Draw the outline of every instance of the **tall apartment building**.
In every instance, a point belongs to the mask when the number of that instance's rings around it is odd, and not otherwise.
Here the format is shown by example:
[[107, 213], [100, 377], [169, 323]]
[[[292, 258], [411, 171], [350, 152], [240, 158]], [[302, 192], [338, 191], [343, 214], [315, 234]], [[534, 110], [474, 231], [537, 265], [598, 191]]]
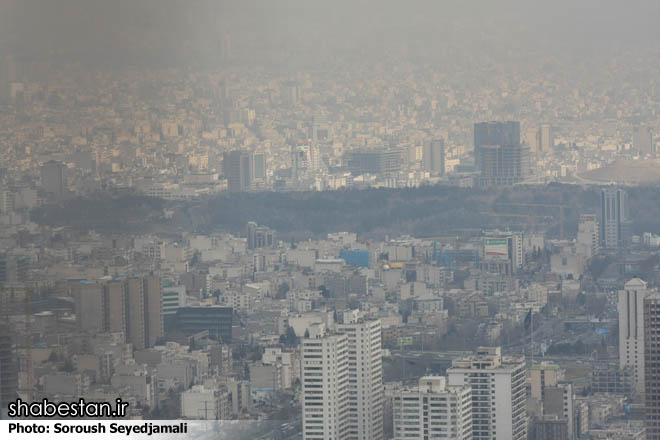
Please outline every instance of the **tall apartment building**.
[[448, 386], [445, 377], [427, 376], [420, 378], [418, 387], [401, 389], [395, 392], [392, 401], [393, 430], [394, 440], [418, 440], [439, 439], [472, 440], [472, 400], [471, 387], [467, 385]]
[[600, 245], [600, 230], [598, 218], [595, 214], [581, 214], [579, 220], [577, 238], [577, 245], [585, 255], [589, 258], [597, 254], [598, 254]]
[[250, 167], [251, 185], [254, 187], [264, 187], [267, 182], [267, 162], [265, 153], [261, 152], [258, 152], [250, 154], [249, 167]]
[[302, 401], [303, 440], [348, 440], [349, 416], [349, 376], [348, 353], [348, 336], [344, 334], [327, 334], [323, 324], [312, 326], [309, 338], [304, 338], [301, 343]]
[[160, 277], [148, 276], [143, 278], [143, 286], [145, 302], [144, 304], [145, 316], [145, 343], [147, 347], [153, 346], [157, 340], [164, 335], [164, 326], [162, 304], [162, 287]]
[[18, 383], [18, 377], [16, 361], [16, 356], [12, 348], [12, 340], [9, 327], [4, 324], [0, 326], [0, 409], [5, 408], [9, 402], [15, 400]]
[[146, 301], [143, 282], [139, 277], [126, 280], [126, 289], [127, 321], [127, 332], [126, 330], [127, 342], [132, 343], [134, 348], [139, 350], [146, 348], [145, 301]]
[[[547, 428], [554, 432], [562, 424], [553, 422], [562, 420], [566, 431], [566, 437], [556, 437], [570, 439], [577, 438], [574, 410], [574, 396], [572, 384], [564, 381], [566, 371], [558, 365], [551, 362], [544, 361], [539, 364], [530, 366], [529, 375], [531, 386], [531, 398], [542, 405], [538, 408], [543, 411], [535, 411], [538, 418], [535, 422], [534, 438], [544, 438], [538, 430]], [[548, 421], [553, 421], [550, 426], [543, 426]]]
[[569, 439], [577, 438], [577, 433], [573, 431], [577, 428], [574, 422], [575, 418], [574, 409], [574, 398], [573, 385], [568, 382], [561, 382], [553, 386], [546, 387], [544, 391], [543, 408], [543, 413], [545, 417], [556, 417], [557, 419], [566, 421], [568, 436]]
[[618, 305], [619, 327], [619, 364], [621, 369], [629, 368], [632, 373], [632, 382], [633, 392], [637, 400], [643, 402], [645, 390], [645, 376], [644, 337], [645, 336], [643, 311], [645, 298], [652, 293], [647, 287], [647, 283], [640, 279], [634, 278], [626, 283], [623, 290], [619, 291]]
[[267, 178], [266, 163], [266, 155], [262, 152], [256, 152], [252, 153], [240, 150], [235, 150], [223, 153], [223, 170], [227, 183], [229, 192], [241, 192], [250, 190], [257, 186], [261, 187], [265, 186]]
[[479, 186], [490, 186], [511, 185], [522, 182], [530, 176], [530, 158], [529, 147], [519, 144], [517, 145], [483, 145], [479, 147], [479, 158], [478, 160], [480, 173], [479, 180]]
[[455, 360], [447, 371], [449, 385], [456, 386], [470, 386], [472, 391], [472, 434], [474, 439], [485, 440], [496, 440], [501, 439], [522, 440], [527, 438], [527, 424], [525, 378], [526, 367], [524, 357], [502, 357], [501, 347], [479, 347], [474, 355], [461, 359]]
[[62, 199], [65, 195], [66, 191], [66, 185], [64, 173], [65, 166], [59, 162], [51, 160], [43, 164], [40, 171], [41, 183], [42, 189], [50, 195], [53, 199], [58, 200]]
[[489, 145], [509, 145], [516, 146], [520, 145], [520, 122], [516, 121], [509, 121], [503, 122], [495, 121], [475, 123], [474, 128], [474, 155], [478, 165], [481, 155], [480, 150], [482, 146]]
[[249, 190], [251, 185], [250, 164], [250, 156], [247, 152], [239, 150], [229, 151], [223, 154], [223, 169], [226, 180], [227, 178], [228, 192], [241, 192]]
[[529, 147], [520, 143], [520, 123], [516, 121], [499, 122], [498, 121], [476, 123], [474, 127], [474, 150], [475, 162], [480, 172], [479, 182], [480, 186], [511, 185], [523, 181], [528, 177], [530, 168], [530, 154]]
[[313, 116], [312, 121], [311, 138], [315, 142], [326, 140], [330, 137], [330, 124], [327, 117], [325, 115], [317, 113]]
[[600, 237], [603, 247], [609, 249], [615, 249], [624, 246], [630, 237], [630, 222], [628, 218], [628, 203], [627, 194], [624, 190], [613, 187], [609, 187], [601, 190], [601, 206]]
[[351, 312], [343, 313], [343, 323], [335, 325], [337, 332], [347, 335], [349, 392], [348, 397], [349, 412], [348, 419], [348, 439], [361, 440], [379, 440], [383, 438], [383, 406], [384, 392], [382, 378], [382, 358], [381, 325], [379, 320], [369, 321], [363, 321]]
[[547, 124], [542, 124], [539, 129], [539, 151], [549, 152], [553, 148], [554, 144], [554, 131], [551, 125]]
[[643, 311], [645, 336], [644, 340], [645, 378], [645, 414], [646, 436], [646, 440], [660, 440], [660, 324], [660, 295], [654, 293], [644, 299], [644, 307]]
[[426, 141], [423, 145], [422, 160], [423, 170], [436, 175], [443, 175], [445, 170], [445, 156], [444, 143], [443, 139], [435, 139]]
[[126, 336], [127, 324], [127, 314], [128, 312], [126, 302], [126, 285], [124, 280], [113, 280], [108, 282], [104, 286], [104, 327], [106, 332], [114, 333], [121, 332]]
[[94, 333], [113, 332], [123, 332], [126, 341], [132, 343], [136, 349], [140, 349], [152, 346], [163, 334], [162, 291], [160, 277], [147, 276], [96, 283], [85, 281], [73, 283], [71, 287], [71, 293], [75, 300], [76, 320], [79, 331]]

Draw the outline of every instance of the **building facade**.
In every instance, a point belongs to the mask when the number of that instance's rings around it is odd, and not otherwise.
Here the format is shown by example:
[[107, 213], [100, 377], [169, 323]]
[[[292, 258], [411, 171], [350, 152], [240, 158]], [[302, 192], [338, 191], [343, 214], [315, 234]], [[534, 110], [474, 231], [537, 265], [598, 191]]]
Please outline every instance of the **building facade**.
[[347, 334], [326, 334], [325, 327], [321, 324], [312, 327], [309, 338], [304, 338], [301, 343], [302, 403], [303, 440], [348, 440], [349, 416], [349, 393], [348, 338]]
[[619, 325], [619, 364], [621, 369], [630, 369], [632, 373], [632, 387], [636, 400], [643, 401], [645, 390], [644, 329], [644, 299], [652, 293], [647, 288], [647, 283], [635, 277], [626, 283], [623, 290], [619, 291], [618, 307]]
[[395, 440], [416, 440], [439, 439], [472, 440], [472, 400], [471, 387], [466, 385], [448, 386], [445, 377], [431, 376], [421, 377], [418, 387], [406, 388], [396, 391], [392, 399], [393, 434]]
[[516, 440], [523, 440], [527, 438], [526, 390], [525, 383], [526, 370], [524, 357], [502, 357], [501, 347], [480, 347], [474, 355], [461, 359], [455, 360], [447, 371], [449, 385], [456, 386], [470, 386], [472, 391], [472, 434], [474, 439], [485, 440], [507, 439]]
[[383, 401], [381, 325], [379, 320], [365, 321], [349, 318], [345, 312], [344, 317], [344, 323], [336, 325], [337, 332], [344, 334], [348, 337], [348, 350], [349, 402], [349, 425], [348, 438], [358, 440], [378, 440], [383, 438]]
[[630, 223], [628, 219], [628, 203], [627, 194], [624, 190], [613, 187], [601, 189], [601, 204], [600, 237], [604, 248], [609, 249], [616, 249], [625, 245], [630, 235]]
[[645, 379], [645, 414], [646, 436], [646, 440], [660, 440], [660, 434], [660, 322], [660, 296], [656, 293], [645, 298], [643, 304], [644, 328], [645, 332], [644, 345]]

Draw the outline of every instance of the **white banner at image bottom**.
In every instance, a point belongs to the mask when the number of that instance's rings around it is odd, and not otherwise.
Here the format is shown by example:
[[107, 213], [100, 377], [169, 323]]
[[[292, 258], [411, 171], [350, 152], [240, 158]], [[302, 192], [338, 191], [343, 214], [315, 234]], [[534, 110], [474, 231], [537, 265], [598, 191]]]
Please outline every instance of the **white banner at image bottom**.
[[98, 440], [109, 439], [113, 440], [131, 438], [159, 440], [192, 439], [202, 440], [235, 439], [256, 440], [273, 438], [274, 432], [279, 425], [277, 421], [257, 421], [191, 420], [70, 420], [64, 419], [58, 420], [52, 419], [24, 420], [10, 419], [0, 421], [0, 438], [5, 439], [30, 440], [88, 439], [92, 438]]

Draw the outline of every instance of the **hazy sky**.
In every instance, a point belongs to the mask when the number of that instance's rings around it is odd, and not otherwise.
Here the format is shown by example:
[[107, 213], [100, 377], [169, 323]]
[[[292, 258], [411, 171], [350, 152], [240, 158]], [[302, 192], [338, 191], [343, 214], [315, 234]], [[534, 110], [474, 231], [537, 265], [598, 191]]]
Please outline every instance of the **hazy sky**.
[[568, 55], [655, 46], [660, 39], [660, 0], [546, 0], [407, 0], [93, 0], [0, 0], [0, 51], [23, 56], [86, 61], [92, 64], [213, 64], [226, 34], [230, 36], [232, 51], [239, 60], [269, 63], [281, 56], [315, 59], [366, 53], [378, 56], [406, 46], [422, 57], [431, 56], [447, 47], [469, 51], [487, 50], [491, 47], [509, 47], [534, 53], [545, 51]]

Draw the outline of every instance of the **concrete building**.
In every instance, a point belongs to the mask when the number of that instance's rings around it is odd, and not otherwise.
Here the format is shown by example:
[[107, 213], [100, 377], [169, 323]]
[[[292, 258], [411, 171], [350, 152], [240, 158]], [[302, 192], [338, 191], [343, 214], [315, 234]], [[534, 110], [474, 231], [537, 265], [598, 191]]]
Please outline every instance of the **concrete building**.
[[560, 381], [564, 380], [564, 370], [554, 363], [544, 361], [539, 364], [533, 365], [529, 367], [529, 377], [531, 385], [531, 397], [539, 401], [543, 401], [546, 387], [555, 387]]
[[535, 440], [567, 440], [571, 439], [567, 425], [567, 421], [553, 416], [546, 416], [534, 420], [531, 425], [531, 438]]
[[480, 186], [490, 186], [511, 185], [522, 182], [529, 177], [530, 169], [529, 161], [530, 161], [529, 147], [522, 145], [482, 145], [479, 149], [479, 172], [480, 170], [479, 183]]
[[591, 388], [593, 393], [603, 393], [622, 394], [627, 396], [631, 396], [633, 391], [632, 382], [632, 372], [630, 367], [620, 368], [618, 362], [609, 363], [608, 362], [594, 364], [591, 376]]
[[472, 440], [472, 400], [471, 387], [467, 385], [448, 386], [445, 377], [429, 376], [420, 378], [418, 387], [400, 389], [394, 392], [392, 410], [394, 440], [424, 440], [432, 438], [437, 439]]
[[197, 306], [193, 307], [182, 307], [177, 310], [177, 329], [187, 335], [192, 335], [207, 330], [210, 338], [225, 343], [230, 343], [232, 339], [232, 327], [233, 309], [230, 307], [214, 306]]
[[121, 333], [126, 336], [127, 329], [126, 284], [121, 280], [114, 280], [107, 282], [104, 286], [104, 309], [105, 331], [112, 333]]
[[556, 417], [557, 419], [566, 421], [568, 435], [570, 439], [577, 438], [577, 435], [574, 431], [575, 427], [574, 418], [574, 396], [572, 384], [567, 382], [561, 382], [553, 386], [546, 387], [544, 391], [543, 406], [543, 415]]
[[247, 241], [247, 248], [251, 250], [259, 248], [269, 247], [275, 245], [275, 231], [265, 226], [260, 226], [254, 222], [248, 222], [246, 227]]
[[231, 346], [224, 344], [217, 344], [209, 347], [209, 368], [216, 374], [222, 376], [227, 376], [231, 374], [233, 361], [232, 356], [232, 351]]
[[523, 357], [502, 357], [501, 347], [479, 347], [474, 355], [455, 360], [447, 371], [449, 385], [470, 386], [472, 390], [472, 415], [473, 425], [472, 434], [474, 439], [490, 440], [501, 439], [522, 440], [527, 438], [527, 425], [525, 379], [525, 361]]
[[266, 348], [262, 356], [262, 363], [266, 365], [277, 365], [280, 376], [278, 380], [281, 388], [287, 389], [292, 387], [299, 374], [299, 363], [297, 360], [296, 352], [292, 351], [284, 351], [278, 347], [273, 347], [269, 348]]
[[480, 172], [479, 181], [480, 186], [509, 185], [523, 181], [528, 177], [530, 156], [529, 147], [521, 144], [520, 139], [520, 123], [516, 121], [499, 122], [498, 121], [476, 123], [474, 127], [474, 153], [475, 161]]
[[630, 222], [628, 218], [628, 203], [627, 194], [624, 190], [613, 187], [610, 187], [601, 189], [601, 202], [600, 237], [603, 247], [607, 249], [616, 249], [625, 245], [630, 237]]
[[87, 281], [73, 282], [70, 287], [71, 294], [75, 300], [76, 320], [79, 331], [95, 333], [110, 332], [120, 332], [125, 335], [126, 341], [132, 343], [137, 350], [152, 346], [163, 335], [162, 292], [159, 277], [148, 276], [94, 283]]
[[153, 346], [157, 340], [164, 335], [163, 313], [162, 306], [162, 287], [160, 277], [151, 276], [143, 277], [143, 287], [145, 298], [144, 308], [145, 312], [145, 343], [147, 347]]
[[343, 317], [343, 322], [336, 325], [336, 332], [346, 334], [348, 338], [348, 342], [349, 412], [349, 423], [348, 438], [358, 440], [378, 440], [383, 438], [383, 401], [381, 325], [379, 320], [369, 321], [361, 321], [354, 312], [344, 312]]
[[395, 173], [401, 170], [403, 159], [403, 153], [401, 149], [395, 148], [385, 149], [387, 148], [378, 148], [380, 149], [360, 150], [353, 150], [348, 152], [344, 155], [343, 160], [348, 170], [355, 176], [370, 173], [368, 174], [389, 175]]
[[585, 257], [590, 258], [598, 253], [600, 245], [600, 230], [598, 218], [595, 214], [582, 214], [579, 219], [577, 239], [578, 252], [581, 252]]
[[303, 440], [348, 440], [349, 424], [349, 376], [348, 353], [348, 336], [344, 334], [326, 334], [325, 327], [322, 323], [312, 327], [309, 338], [303, 338], [301, 345]]
[[201, 385], [195, 385], [191, 388], [181, 393], [181, 417], [194, 420], [225, 420], [229, 418], [231, 409], [229, 393], [225, 388], [207, 388]]
[[17, 366], [15, 360], [15, 354], [12, 348], [12, 342], [9, 327], [4, 324], [0, 326], [0, 409], [5, 408], [8, 403], [15, 400], [18, 382], [17, 375]]
[[643, 304], [644, 327], [645, 377], [645, 402], [646, 410], [645, 414], [646, 436], [647, 440], [656, 440], [660, 439], [660, 330], [660, 295], [656, 293], [645, 298]]
[[164, 328], [169, 329], [176, 317], [176, 313], [179, 307], [185, 307], [187, 298], [185, 285], [180, 285], [178, 286], [163, 287], [162, 292], [162, 302], [163, 322]]
[[425, 142], [423, 146], [422, 159], [422, 169], [434, 175], [443, 175], [445, 170], [445, 160], [444, 141], [441, 139], [433, 139]]
[[239, 381], [232, 379], [226, 382], [227, 384], [231, 398], [231, 410], [233, 415], [239, 415], [243, 412], [248, 410], [251, 406], [251, 397], [250, 384], [246, 381]]
[[125, 290], [127, 307], [126, 312], [127, 320], [126, 333], [128, 342], [132, 343], [135, 349], [141, 349], [155, 345], [155, 341], [163, 335], [162, 292], [160, 278], [156, 277], [144, 277], [142, 278], [130, 278], [125, 281], [126, 286]]
[[41, 183], [41, 188], [52, 198], [56, 201], [62, 199], [66, 193], [66, 184], [64, 172], [65, 166], [59, 162], [51, 160], [43, 164], [40, 171]]
[[251, 170], [249, 153], [239, 150], [236, 150], [224, 153], [223, 158], [223, 168], [225, 177], [227, 180], [227, 187], [229, 192], [241, 192], [249, 190], [251, 185], [252, 180], [250, 172]]
[[651, 293], [647, 287], [647, 283], [638, 278], [633, 278], [625, 284], [624, 289], [619, 291], [618, 309], [619, 323], [619, 364], [621, 369], [629, 368], [632, 373], [632, 385], [636, 400], [643, 401], [645, 389], [644, 330], [644, 301]]
[[522, 268], [524, 264], [523, 237], [522, 233], [516, 232], [506, 232], [492, 231], [485, 234], [482, 247], [482, 258], [481, 269], [486, 272], [510, 276]]
[[551, 125], [547, 124], [542, 124], [539, 129], [539, 150], [546, 153], [550, 152], [554, 145], [554, 131]]
[[520, 145], [520, 123], [516, 121], [508, 121], [504, 122], [494, 121], [474, 123], [474, 156], [478, 163], [480, 155], [480, 148], [485, 145]]

